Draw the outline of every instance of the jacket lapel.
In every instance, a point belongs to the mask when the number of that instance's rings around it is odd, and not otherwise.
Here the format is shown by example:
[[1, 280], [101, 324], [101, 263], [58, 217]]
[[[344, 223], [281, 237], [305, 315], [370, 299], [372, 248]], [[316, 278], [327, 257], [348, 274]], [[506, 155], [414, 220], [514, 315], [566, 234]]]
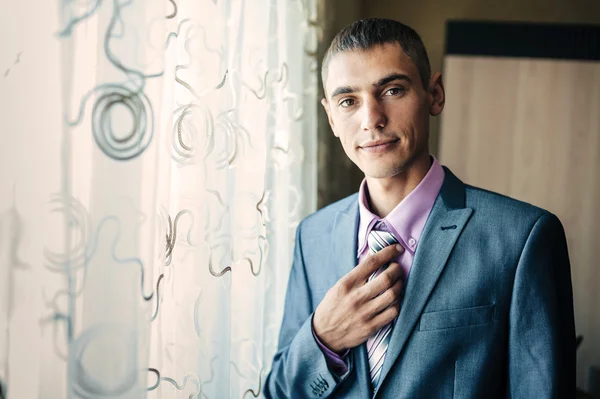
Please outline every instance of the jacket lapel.
[[332, 249], [331, 254], [330, 264], [335, 265], [335, 272], [334, 279], [330, 285], [332, 286], [342, 277], [352, 270], [357, 265], [357, 236], [359, 217], [358, 202], [354, 198], [346, 208], [338, 212], [333, 225]]
[[[357, 198], [349, 202], [349, 206], [338, 213], [334, 222], [333, 228], [334, 238], [332, 244], [331, 258], [329, 264], [335, 265], [335, 275], [330, 283], [331, 287], [341, 278], [352, 270], [357, 265], [357, 237], [359, 218], [359, 211]], [[370, 398], [371, 394], [368, 370], [368, 363], [365, 344], [356, 347], [351, 350], [357, 382], [361, 398]]]
[[472, 208], [465, 208], [465, 185], [446, 168], [444, 168], [445, 174], [444, 182], [424, 228], [409, 274], [399, 316], [393, 329], [379, 383], [375, 391], [376, 395], [394, 363], [400, 354], [412, 332], [438, 279], [457, 240], [472, 213]]

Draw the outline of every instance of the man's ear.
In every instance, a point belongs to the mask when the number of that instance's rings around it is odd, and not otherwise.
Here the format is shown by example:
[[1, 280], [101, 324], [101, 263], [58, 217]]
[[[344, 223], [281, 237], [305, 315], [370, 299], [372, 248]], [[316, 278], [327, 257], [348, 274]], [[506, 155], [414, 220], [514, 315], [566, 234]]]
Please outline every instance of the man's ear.
[[433, 117], [439, 115], [442, 111], [444, 107], [445, 103], [445, 91], [443, 83], [442, 76], [440, 72], [436, 72], [431, 79], [428, 93], [429, 97], [430, 109], [430, 113]]
[[335, 136], [338, 137], [336, 133], [333, 120], [331, 114], [330, 106], [326, 98], [324, 98], [326, 97], [322, 98], [321, 103], [326, 112], [328, 119], [329, 124]]

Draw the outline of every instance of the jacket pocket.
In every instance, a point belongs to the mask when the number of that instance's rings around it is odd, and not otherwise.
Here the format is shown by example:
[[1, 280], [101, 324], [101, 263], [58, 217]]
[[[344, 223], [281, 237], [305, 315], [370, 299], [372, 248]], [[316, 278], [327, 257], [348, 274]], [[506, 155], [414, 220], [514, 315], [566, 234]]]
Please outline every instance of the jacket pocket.
[[495, 304], [481, 306], [430, 312], [423, 313], [420, 319], [419, 330], [423, 331], [454, 328], [481, 325], [487, 324], [493, 322], [494, 318]]

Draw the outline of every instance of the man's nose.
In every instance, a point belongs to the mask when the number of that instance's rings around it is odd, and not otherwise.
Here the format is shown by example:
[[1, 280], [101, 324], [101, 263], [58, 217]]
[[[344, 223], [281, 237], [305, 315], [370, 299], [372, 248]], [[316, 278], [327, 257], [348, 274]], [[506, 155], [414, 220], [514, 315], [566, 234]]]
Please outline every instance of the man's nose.
[[363, 108], [363, 114], [361, 126], [362, 130], [368, 131], [369, 130], [377, 130], [382, 128], [386, 126], [387, 121], [383, 107], [378, 101], [373, 100], [365, 101]]

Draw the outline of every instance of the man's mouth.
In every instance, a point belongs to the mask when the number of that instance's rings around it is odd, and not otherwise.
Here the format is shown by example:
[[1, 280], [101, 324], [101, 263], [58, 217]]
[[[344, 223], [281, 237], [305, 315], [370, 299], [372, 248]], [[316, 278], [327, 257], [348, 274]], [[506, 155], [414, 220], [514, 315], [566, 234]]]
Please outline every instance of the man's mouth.
[[375, 153], [388, 151], [391, 148], [400, 140], [396, 139], [391, 140], [387, 139], [388, 140], [375, 140], [364, 143], [358, 147], [367, 152]]

